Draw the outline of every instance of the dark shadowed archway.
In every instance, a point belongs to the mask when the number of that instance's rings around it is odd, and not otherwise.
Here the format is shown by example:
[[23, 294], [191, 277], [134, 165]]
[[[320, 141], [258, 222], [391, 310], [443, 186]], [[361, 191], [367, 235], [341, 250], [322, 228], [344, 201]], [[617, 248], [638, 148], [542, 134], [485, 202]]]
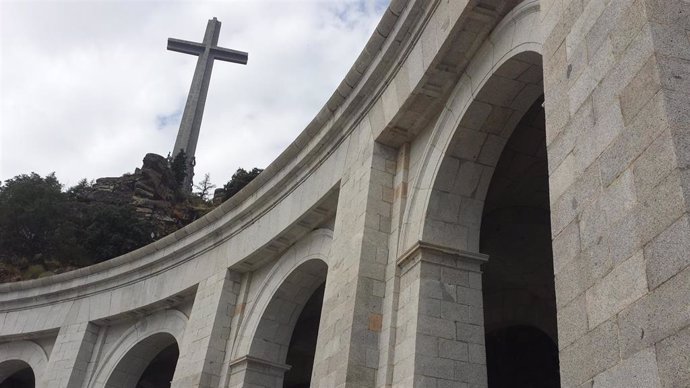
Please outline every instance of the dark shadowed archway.
[[495, 330], [486, 334], [486, 351], [489, 362], [487, 366], [490, 387], [518, 387], [541, 388], [554, 388], [560, 386], [558, 370], [559, 366], [557, 345], [547, 334], [532, 326], [517, 325]]
[[[509, 358], [501, 357], [514, 350], [512, 341], [498, 341], [511, 346], [497, 347], [487, 333], [497, 333], [509, 327], [532, 327], [545, 334], [553, 344], [557, 343], [557, 335], [552, 260], [547, 159], [546, 155], [543, 101], [543, 68], [541, 55], [536, 51], [519, 48], [515, 54], [507, 53], [498, 60], [493, 58], [494, 66], [467, 81], [466, 85], [476, 89], [453, 98], [448, 106], [448, 114], [441, 117], [434, 131], [434, 145], [443, 151], [438, 153], [432, 148], [422, 170], [432, 174], [431, 190], [424, 190], [425, 182], [417, 184], [422, 188], [415, 191], [420, 197], [428, 196], [420, 240], [427, 246], [452, 255], [456, 265], [470, 270], [469, 290], [464, 282], [440, 281], [444, 287], [460, 287], [464, 290], [448, 297], [457, 305], [454, 309], [456, 332], [453, 344], [462, 349], [469, 348], [469, 358], [463, 352], [453, 357], [465, 369], [453, 375], [457, 381], [495, 388], [503, 387], [486, 373], [504, 373], [497, 366]], [[550, 352], [557, 347], [543, 346], [545, 359], [558, 359], [558, 352]], [[548, 373], [558, 382], [558, 362]], [[486, 352], [489, 339], [493, 347], [491, 353]], [[414, 222], [410, 222], [410, 231], [417, 230]], [[408, 208], [415, 210], [415, 197]]]
[[322, 303], [328, 267], [322, 259], [309, 259], [285, 271], [279, 284], [260, 314], [260, 318], [252, 336], [248, 354], [234, 363], [230, 379], [230, 386], [282, 386], [292, 388], [310, 387], [311, 375], [314, 361]]
[[35, 387], [35, 380], [41, 377], [45, 373], [48, 360], [45, 350], [38, 344], [30, 340], [22, 340], [20, 341], [0, 343], [0, 388], [15, 388]]
[[170, 333], [156, 333], [144, 339], [131, 348], [118, 363], [105, 384], [105, 388], [169, 388], [174, 374], [179, 352], [177, 341]]
[[557, 341], [556, 302], [555, 298], [549, 200], [548, 177], [543, 106], [540, 98], [531, 107], [518, 124], [502, 152], [486, 196], [482, 218], [480, 250], [491, 258], [483, 267], [483, 291], [488, 381], [490, 388], [512, 387], [555, 388], [560, 386]]
[[304, 306], [295, 326], [287, 353], [286, 364], [292, 367], [285, 374], [283, 387], [288, 388], [307, 388], [311, 386], [311, 377], [315, 355], [323, 300], [325, 287], [325, 282], [315, 291]]
[[5, 361], [7, 362], [0, 363], [0, 388], [35, 388], [35, 376], [33, 371], [29, 364], [23, 361], [17, 360]]

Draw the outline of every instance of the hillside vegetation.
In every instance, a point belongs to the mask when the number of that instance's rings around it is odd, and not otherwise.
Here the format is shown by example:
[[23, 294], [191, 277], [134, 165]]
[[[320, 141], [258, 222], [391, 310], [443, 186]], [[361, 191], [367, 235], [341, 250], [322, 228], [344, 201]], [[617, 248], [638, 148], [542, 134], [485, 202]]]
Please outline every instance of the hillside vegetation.
[[101, 178], [91, 182], [83, 180], [73, 187], [65, 188], [53, 173], [43, 177], [35, 173], [19, 175], [0, 184], [0, 282], [16, 281], [48, 276], [104, 261], [131, 251], [154, 241], [194, 221], [236, 193], [258, 175], [262, 170], [255, 168], [249, 171], [240, 168], [222, 188], [210, 193], [216, 187], [210, 181], [208, 174], [196, 185], [194, 193], [186, 193], [180, 186], [184, 173], [175, 170], [174, 161], [155, 154], [147, 154], [142, 167], [129, 174], [114, 178]]

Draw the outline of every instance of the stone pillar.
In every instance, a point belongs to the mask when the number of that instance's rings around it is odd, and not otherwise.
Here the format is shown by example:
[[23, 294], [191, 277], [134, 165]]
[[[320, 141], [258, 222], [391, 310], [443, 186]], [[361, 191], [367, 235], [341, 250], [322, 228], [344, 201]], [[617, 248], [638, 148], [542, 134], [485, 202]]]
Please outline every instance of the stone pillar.
[[55, 344], [52, 350], [43, 376], [37, 376], [38, 380], [36, 386], [40, 388], [81, 388], [86, 377], [87, 369], [93, 349], [98, 337], [98, 325], [86, 322], [64, 326], [60, 328]]
[[260, 388], [273, 387], [278, 388], [283, 387], [283, 381], [285, 372], [289, 370], [291, 366], [275, 363], [250, 356], [246, 356], [233, 361], [230, 365], [231, 370], [229, 379], [228, 388]]
[[688, 351], [690, 309], [686, 308], [690, 291], [690, 223], [687, 216], [689, 205], [690, 105], [690, 3], [684, 0], [603, 0], [599, 1], [542, 1], [541, 15], [545, 39], [543, 49], [547, 145], [549, 165], [555, 283], [557, 301], [559, 346], [562, 386], [567, 387], [684, 386], [690, 381], [690, 360], [674, 356]]
[[388, 240], [390, 231], [393, 179], [396, 169], [396, 150], [376, 143], [370, 137], [371, 132], [366, 119], [349, 138], [347, 170], [341, 182], [334, 232], [332, 255], [330, 259], [314, 367], [311, 382], [313, 386], [328, 387], [375, 387], [379, 359], [379, 337], [382, 327], [382, 305], [385, 292], [385, 274], [388, 252]]
[[227, 343], [230, 332], [230, 326], [240, 287], [240, 275], [232, 271], [224, 271], [200, 282], [196, 294], [189, 321], [180, 348], [180, 355], [172, 383], [172, 387], [187, 388], [193, 387], [214, 388], [218, 386]]
[[480, 265], [487, 260], [487, 256], [420, 242], [398, 260], [400, 271], [400, 288], [392, 385], [398, 387], [457, 387], [462, 386], [487, 387], [486, 364], [484, 343], [483, 312]]
[[379, 360], [379, 367], [377, 373], [377, 387], [391, 387], [392, 383], [397, 319], [397, 311], [399, 303], [399, 268], [397, 264], [397, 258], [399, 254], [398, 238], [401, 232], [403, 216], [407, 200], [410, 151], [410, 144], [405, 142], [398, 150], [393, 190], [389, 193], [392, 198], [391, 227], [389, 242], [390, 249], [386, 266], [385, 293], [383, 301], [383, 318], [379, 346], [380, 355]]

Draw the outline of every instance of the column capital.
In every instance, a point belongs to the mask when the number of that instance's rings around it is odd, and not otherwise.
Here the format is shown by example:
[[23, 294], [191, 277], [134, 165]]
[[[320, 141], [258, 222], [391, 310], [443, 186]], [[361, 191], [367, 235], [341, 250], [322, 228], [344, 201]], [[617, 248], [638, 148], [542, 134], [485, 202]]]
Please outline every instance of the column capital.
[[423, 261], [446, 267], [469, 270], [478, 269], [478, 266], [488, 261], [489, 257], [488, 255], [476, 252], [471, 252], [458, 249], [430, 243], [420, 240], [401, 255], [396, 261], [397, 265], [405, 272], [411, 268], [416, 264]]
[[251, 364], [269, 369], [275, 369], [280, 371], [283, 373], [291, 369], [291, 366], [286, 364], [278, 363], [262, 359], [254, 356], [247, 355], [236, 359], [230, 362], [229, 366], [232, 368], [243, 366], [247, 366], [251, 365]]
[[237, 388], [249, 386], [276, 387], [282, 387], [285, 373], [291, 368], [289, 365], [273, 362], [249, 355], [246, 355], [229, 362], [229, 381], [227, 386], [231, 388]]

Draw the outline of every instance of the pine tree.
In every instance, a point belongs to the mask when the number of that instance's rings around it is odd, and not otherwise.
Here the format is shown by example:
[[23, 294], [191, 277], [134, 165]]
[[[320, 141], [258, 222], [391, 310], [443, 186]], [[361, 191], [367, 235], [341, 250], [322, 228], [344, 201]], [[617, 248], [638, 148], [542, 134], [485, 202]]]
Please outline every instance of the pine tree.
[[207, 201], [209, 200], [209, 196], [214, 188], [216, 188], [216, 185], [212, 184], [210, 180], [210, 174], [206, 173], [203, 180], [202, 180], [197, 184], [194, 185], [194, 188], [198, 190], [195, 194], [199, 196], [202, 200]]
[[264, 169], [254, 168], [252, 170], [248, 171], [240, 167], [233, 175], [230, 181], [224, 186], [225, 196], [225, 200], [226, 200], [233, 196], [260, 174]]

